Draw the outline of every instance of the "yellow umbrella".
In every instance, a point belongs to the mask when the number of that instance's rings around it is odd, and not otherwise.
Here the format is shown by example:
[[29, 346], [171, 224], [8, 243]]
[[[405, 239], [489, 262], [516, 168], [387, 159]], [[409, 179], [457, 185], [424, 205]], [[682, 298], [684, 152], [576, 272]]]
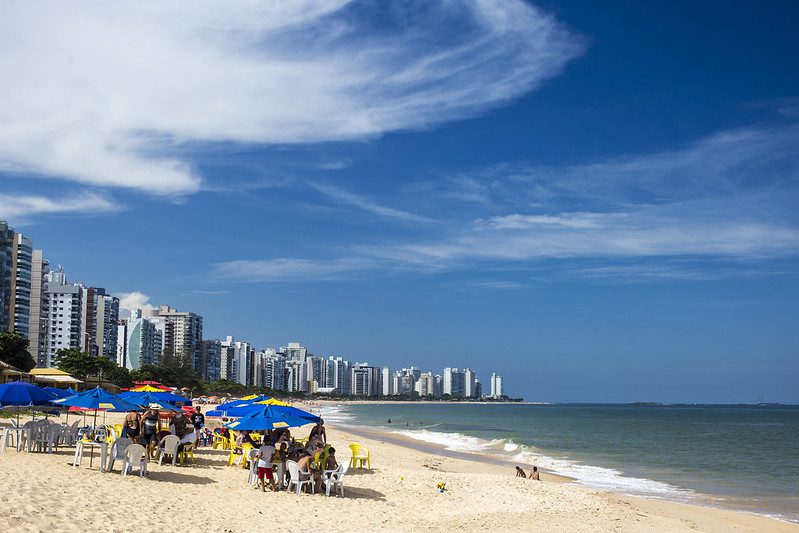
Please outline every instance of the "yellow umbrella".
[[240, 399], [243, 401], [251, 400], [258, 397], [260, 395], [256, 394], [251, 394], [253, 395], [249, 395], [242, 398]]
[[276, 399], [274, 398], [270, 398], [267, 400], [256, 402], [253, 403], [256, 404], [273, 405], [286, 406], [290, 406], [290, 404]]
[[136, 388], [130, 389], [130, 391], [135, 392], [164, 392], [164, 390], [149, 385], [145, 385]]

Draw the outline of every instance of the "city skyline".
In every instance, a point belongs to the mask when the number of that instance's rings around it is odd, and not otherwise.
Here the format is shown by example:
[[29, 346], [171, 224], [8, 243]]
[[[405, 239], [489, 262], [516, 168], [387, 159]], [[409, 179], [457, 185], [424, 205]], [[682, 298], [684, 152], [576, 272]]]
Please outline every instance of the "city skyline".
[[[204, 316], [203, 337], [221, 340], [232, 333], [259, 346], [277, 346], [284, 338], [389, 366], [468, 367], [501, 374], [512, 394], [534, 401], [727, 403], [768, 401], [799, 404], [799, 262], [799, 70], [793, 68], [799, 37], [792, 26], [798, 9], [793, 2], [647, 5], [632, 2], [602, 7], [577, 0], [400, 3], [310, 2], [248, 5], [222, 17], [212, 4], [186, 11], [133, 4], [114, 6], [10, 5], [0, 29], [8, 38], [0, 62], [15, 80], [0, 87], [0, 218], [33, 240], [53, 268], [65, 264], [69, 275], [145, 311], [166, 304]], [[97, 324], [105, 324], [103, 294], [85, 293], [62, 301], [92, 309]], [[95, 329], [74, 333], [98, 337], [107, 351], [107, 334]]]

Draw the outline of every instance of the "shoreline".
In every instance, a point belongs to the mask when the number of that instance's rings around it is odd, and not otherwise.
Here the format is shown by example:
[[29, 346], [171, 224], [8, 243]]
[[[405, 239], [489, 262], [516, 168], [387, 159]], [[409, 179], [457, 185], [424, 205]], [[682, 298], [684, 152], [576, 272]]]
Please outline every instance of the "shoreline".
[[[558, 483], [566, 483], [604, 492], [610, 497], [615, 497], [625, 500], [630, 499], [656, 506], [662, 503], [687, 506], [724, 512], [731, 512], [768, 519], [791, 525], [799, 525], [799, 522], [792, 521], [778, 513], [771, 514], [761, 509], [746, 509], [752, 502], [730, 496], [690, 490], [691, 497], [682, 500], [645, 494], [631, 494], [623, 491], [598, 487], [583, 483], [573, 477], [539, 466], [542, 480]], [[492, 465], [497, 467], [513, 469], [517, 465], [521, 466], [527, 474], [531, 465], [522, 464], [495, 454], [476, 452], [452, 450], [441, 444], [413, 438], [383, 427], [363, 427], [335, 421], [333, 425], [351, 433], [368, 438], [377, 439], [399, 446], [403, 446], [418, 451], [475, 463], [481, 465]], [[382, 402], [361, 401], [347, 402], [317, 401], [312, 404], [308, 404], [306, 408], [319, 410], [328, 407], [344, 407], [348, 404], [373, 404], [390, 405], [398, 403], [411, 404], [420, 402]], [[458, 404], [458, 402], [425, 402], [430, 403]], [[730, 503], [726, 505], [718, 502], [726, 498]], [[518, 405], [517, 401], [504, 403]], [[438, 432], [444, 435], [448, 433]]]
[[[770, 531], [799, 533], [799, 525], [742, 512], [623, 496], [543, 475], [540, 482], [518, 478], [489, 457], [478, 461], [473, 454], [443, 454], [434, 446], [421, 450], [379, 432], [353, 431], [331, 421], [327, 433], [329, 442], [336, 447], [340, 463], [349, 459], [348, 443], [359, 442], [371, 452], [372, 469], [350, 469], [345, 478], [345, 497], [258, 491], [247, 484], [248, 470], [226, 464], [230, 452], [203, 447], [197, 449], [195, 465], [173, 466], [169, 462], [148, 464], [148, 476], [120, 476], [118, 463], [113, 473], [100, 473], [97, 468], [98, 451], [94, 452], [94, 468], [85, 457], [81, 467], [71, 467], [74, 448], [61, 448], [53, 454], [9, 451], [0, 455], [0, 501], [0, 519], [9, 531], [85, 531], [89, 530], [138, 531], [141, 526], [128, 520], [131, 515], [159, 516], [159, 529], [185, 529], [187, 517], [211, 531], [260, 532], [266, 527], [295, 529], [313, 519], [331, 533], [359, 530], [363, 532], [391, 530], [416, 532], [483, 531], [687, 531]], [[103, 505], [97, 494], [114, 494], [114, 505]], [[295, 436], [307, 436], [311, 425], [291, 430]], [[108, 414], [110, 423], [121, 421], [123, 414]], [[164, 512], [179, 503], [181, 513]], [[441, 482], [446, 484], [443, 492], [436, 488]], [[209, 427], [220, 421], [210, 418]]]

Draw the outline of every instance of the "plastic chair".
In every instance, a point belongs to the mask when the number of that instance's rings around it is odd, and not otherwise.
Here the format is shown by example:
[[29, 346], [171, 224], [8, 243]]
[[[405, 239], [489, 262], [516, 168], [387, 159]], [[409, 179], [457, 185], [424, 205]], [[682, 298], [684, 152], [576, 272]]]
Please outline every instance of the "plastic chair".
[[322, 479], [321, 480], [325, 487], [326, 496], [330, 496], [331, 487], [338, 488], [341, 496], [344, 497], [344, 477], [349, 468], [349, 463], [342, 463], [336, 469], [323, 471]]
[[212, 449], [223, 449], [221, 450], [229, 449], [229, 439], [223, 435], [214, 432], [213, 437]]
[[349, 446], [352, 452], [352, 456], [350, 462], [350, 466], [354, 468], [363, 468], [364, 462], [367, 466], [367, 468], [371, 470], [371, 466], [370, 451], [362, 446], [360, 443], [351, 443]]
[[248, 453], [248, 459], [250, 462], [250, 466], [248, 482], [249, 485], [255, 485], [257, 482], [257, 466], [258, 462], [255, 457], [259, 450], [251, 449]]
[[122, 437], [116, 440], [115, 440], [111, 447], [109, 462], [107, 471], [111, 471], [117, 459], [124, 461], [125, 453], [128, 446], [134, 444], [133, 440], [126, 437]]
[[187, 462], [190, 458], [192, 464], [195, 464], [194, 457], [194, 452], [195, 444], [191, 443], [187, 443], [183, 445], [182, 449], [179, 448], [178, 456], [179, 462], [182, 465], [185, 459]]
[[134, 466], [138, 466], [140, 478], [147, 474], [147, 456], [145, 448], [141, 445], [135, 444], [130, 444], [124, 452], [123, 465], [121, 473], [124, 476], [131, 472]]
[[296, 486], [296, 492], [299, 496], [304, 485], [308, 484], [310, 487], [312, 495], [314, 492], [314, 483], [310, 471], [301, 471], [297, 462], [288, 460], [286, 464], [290, 477], [289, 483], [287, 488], [287, 492], [291, 490], [292, 485]]
[[178, 450], [180, 443], [180, 438], [175, 435], [168, 435], [159, 442], [157, 449], [159, 456], [159, 465], [161, 465], [165, 455], [172, 455], [172, 465], [175, 466], [178, 456]]

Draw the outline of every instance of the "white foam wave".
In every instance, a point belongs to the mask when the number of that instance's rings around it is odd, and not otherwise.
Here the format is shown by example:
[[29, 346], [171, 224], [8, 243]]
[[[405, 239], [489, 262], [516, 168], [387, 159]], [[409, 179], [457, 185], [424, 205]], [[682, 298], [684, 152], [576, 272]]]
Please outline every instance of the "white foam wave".
[[623, 472], [614, 469], [582, 464], [565, 458], [554, 458], [538, 452], [534, 448], [516, 443], [509, 439], [483, 439], [458, 433], [445, 433], [422, 429], [397, 431], [395, 433], [417, 440], [443, 446], [448, 450], [469, 453], [488, 454], [526, 466], [534, 465], [560, 475], [571, 477], [581, 484], [595, 488], [634, 495], [683, 500], [690, 498], [695, 493], [666, 483], [643, 478], [625, 476]]

